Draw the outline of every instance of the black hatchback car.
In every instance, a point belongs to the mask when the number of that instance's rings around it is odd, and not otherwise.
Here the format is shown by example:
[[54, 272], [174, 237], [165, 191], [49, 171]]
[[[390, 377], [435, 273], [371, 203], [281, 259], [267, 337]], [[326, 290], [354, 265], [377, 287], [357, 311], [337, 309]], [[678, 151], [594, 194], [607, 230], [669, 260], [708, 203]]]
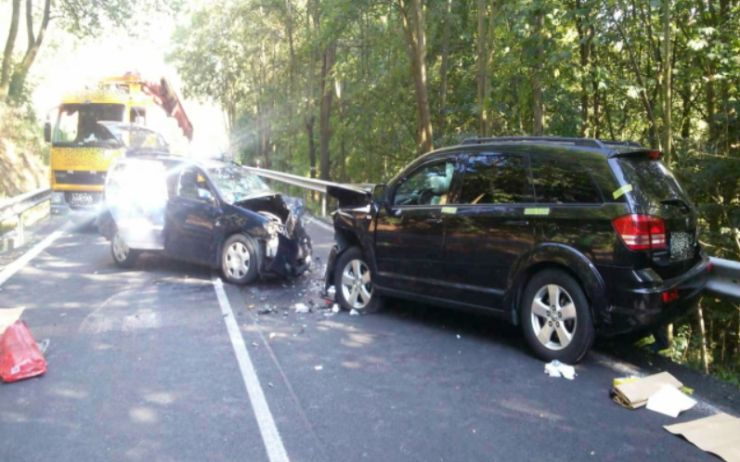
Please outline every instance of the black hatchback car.
[[634, 144], [574, 138], [511, 137], [469, 140], [458, 146], [437, 150], [417, 159], [386, 185], [376, 185], [371, 193], [330, 187], [340, 205], [334, 216], [335, 240], [326, 272], [326, 288], [334, 287], [337, 301], [346, 309], [365, 310], [376, 308], [384, 295], [497, 313], [522, 328], [527, 341], [539, 358], [578, 362], [591, 347], [595, 334], [610, 335], [647, 330], [677, 317], [694, 307], [706, 282], [710, 262], [697, 241], [697, 213], [679, 183], [660, 160], [660, 153]]
[[141, 252], [159, 252], [173, 258], [220, 269], [228, 282], [246, 284], [262, 276], [294, 277], [305, 272], [311, 264], [311, 241], [302, 223], [303, 205], [301, 201], [283, 196], [273, 191], [258, 177], [236, 164], [211, 160], [200, 162], [149, 150], [129, 152], [111, 166], [106, 180], [105, 195], [106, 210], [99, 224], [102, 232], [111, 242], [111, 253], [115, 264], [124, 267], [131, 267]]

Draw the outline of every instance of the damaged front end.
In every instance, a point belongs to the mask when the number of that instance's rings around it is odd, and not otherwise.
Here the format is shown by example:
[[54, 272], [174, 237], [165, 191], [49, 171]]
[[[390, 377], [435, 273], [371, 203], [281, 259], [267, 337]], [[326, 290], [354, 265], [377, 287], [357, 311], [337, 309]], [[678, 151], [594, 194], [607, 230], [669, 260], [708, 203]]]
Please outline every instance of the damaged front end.
[[312, 244], [303, 224], [303, 215], [304, 207], [301, 200], [292, 198], [284, 198], [278, 194], [269, 194], [247, 199], [234, 205], [256, 212], [265, 219], [263, 223], [264, 232], [257, 238], [263, 258], [259, 274], [264, 277], [270, 276], [293, 277], [301, 275], [310, 268], [312, 260]]

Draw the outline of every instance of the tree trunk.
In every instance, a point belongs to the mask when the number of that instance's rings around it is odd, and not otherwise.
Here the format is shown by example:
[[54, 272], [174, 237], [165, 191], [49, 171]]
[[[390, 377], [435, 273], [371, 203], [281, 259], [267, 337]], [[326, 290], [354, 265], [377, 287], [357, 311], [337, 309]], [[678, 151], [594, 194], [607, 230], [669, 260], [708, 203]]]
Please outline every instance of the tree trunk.
[[703, 312], [702, 304], [701, 300], [697, 307], [697, 315], [700, 333], [701, 349], [701, 359], [704, 373], [707, 374], [709, 373], [709, 363], [707, 346], [706, 333]]
[[478, 11], [477, 20], [477, 30], [478, 34], [477, 41], [477, 90], [478, 116], [478, 135], [483, 138], [489, 134], [489, 123], [487, 111], [490, 83], [490, 79], [488, 74], [489, 60], [489, 25], [488, 16], [489, 15], [488, 6], [489, 0], [477, 0], [477, 7]]
[[12, 7], [11, 21], [8, 35], [4, 51], [1, 70], [0, 71], [0, 99], [4, 99], [8, 92], [8, 88], [10, 79], [10, 71], [12, 66], [13, 52], [18, 31], [20, 12], [20, 0], [13, 0]]
[[411, 64], [411, 70], [414, 82], [417, 111], [417, 148], [419, 154], [433, 150], [433, 134], [428, 96], [426, 68], [426, 39], [424, 14], [422, 0], [397, 0], [401, 13], [402, 24], [406, 37]]
[[544, 130], [544, 117], [542, 81], [542, 62], [544, 57], [542, 37], [543, 17], [543, 12], [538, 10], [535, 14], [534, 21], [534, 29], [533, 33], [536, 41], [535, 48], [535, 54], [531, 77], [532, 99], [532, 111], [533, 117], [532, 134], [538, 136], [542, 135]]
[[44, 36], [50, 21], [50, 16], [51, 0], [45, 0], [44, 10], [41, 24], [35, 38], [33, 36], [32, 0], [26, 0], [26, 13], [29, 42], [27, 50], [21, 62], [14, 70], [10, 83], [8, 94], [8, 99], [12, 101], [19, 101], [21, 97], [26, 78], [33, 63], [43, 42]]
[[[579, 54], [581, 77], [581, 120], [580, 133], [584, 138], [589, 136], [591, 127], [589, 115], [589, 83], [592, 43], [594, 32], [594, 28], [588, 24], [584, 23], [584, 19], [580, 14], [575, 16], [576, 28], [579, 40]], [[579, 10], [584, 7], [582, 0], [575, 0], [574, 9]], [[590, 14], [586, 14], [585, 19], [590, 22]]]
[[315, 122], [315, 116], [309, 115], [305, 121], [305, 128], [306, 130], [309, 148], [309, 154], [310, 176], [312, 178], [316, 178], [317, 174], [316, 161], [316, 150], [314, 130]]
[[672, 58], [672, 28], [671, 9], [672, 5], [670, 0], [662, 0], [662, 12], [663, 34], [662, 55], [661, 59], [662, 67], [662, 88], [663, 110], [663, 122], [662, 145], [663, 154], [666, 164], [670, 165], [672, 160]]
[[440, 115], [438, 125], [439, 129], [443, 136], [446, 132], [447, 110], [448, 77], [449, 57], [449, 44], [451, 31], [452, 9], [452, 0], [447, 0], [443, 26], [441, 53], [440, 76], [440, 107], [439, 111]]
[[331, 83], [331, 77], [336, 55], [336, 41], [327, 46], [323, 53], [322, 61], [321, 80], [321, 90], [320, 113], [319, 126], [320, 148], [320, 178], [326, 180], [330, 180], [330, 142], [332, 133], [331, 126], [331, 116], [334, 93]]

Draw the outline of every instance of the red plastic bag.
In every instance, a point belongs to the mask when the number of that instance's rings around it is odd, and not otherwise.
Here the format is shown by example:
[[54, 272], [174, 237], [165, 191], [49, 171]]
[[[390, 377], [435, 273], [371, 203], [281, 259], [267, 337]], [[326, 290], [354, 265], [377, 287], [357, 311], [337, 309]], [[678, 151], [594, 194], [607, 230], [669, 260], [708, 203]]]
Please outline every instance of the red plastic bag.
[[13, 382], [37, 376], [47, 372], [47, 363], [32, 336], [25, 322], [19, 320], [7, 328], [0, 339], [0, 376], [4, 382]]

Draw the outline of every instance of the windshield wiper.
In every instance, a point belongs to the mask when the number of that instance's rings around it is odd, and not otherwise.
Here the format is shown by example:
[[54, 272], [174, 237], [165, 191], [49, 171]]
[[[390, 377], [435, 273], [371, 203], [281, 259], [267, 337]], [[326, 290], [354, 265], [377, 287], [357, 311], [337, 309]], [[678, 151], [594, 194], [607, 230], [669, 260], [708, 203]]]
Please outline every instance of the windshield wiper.
[[688, 204], [685, 200], [678, 198], [671, 198], [669, 199], [661, 200], [660, 203], [666, 205], [673, 205], [681, 207], [685, 212], [689, 212], [690, 208]]

